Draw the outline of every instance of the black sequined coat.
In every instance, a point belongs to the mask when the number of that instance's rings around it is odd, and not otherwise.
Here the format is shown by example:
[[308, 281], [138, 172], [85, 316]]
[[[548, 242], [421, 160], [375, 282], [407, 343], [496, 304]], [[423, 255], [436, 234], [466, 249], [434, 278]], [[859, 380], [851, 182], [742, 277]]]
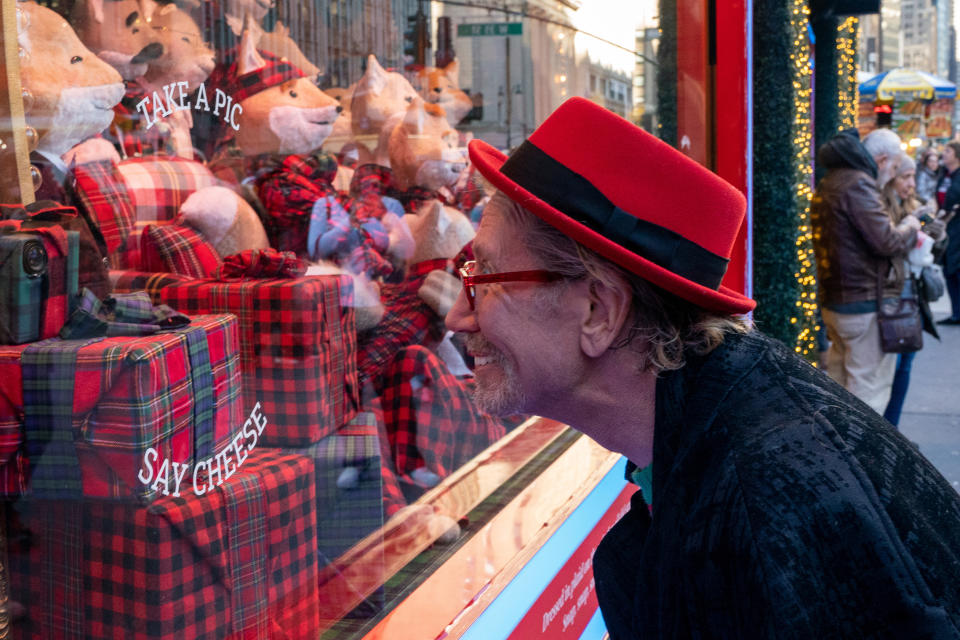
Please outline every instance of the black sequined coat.
[[755, 332], [744, 336], [731, 336], [720, 348], [657, 381], [652, 520], [638, 491], [630, 512], [607, 534], [594, 556], [597, 594], [612, 640], [631, 638], [843, 638], [960, 639], [960, 496], [910, 443], [868, 407], [776, 341]]

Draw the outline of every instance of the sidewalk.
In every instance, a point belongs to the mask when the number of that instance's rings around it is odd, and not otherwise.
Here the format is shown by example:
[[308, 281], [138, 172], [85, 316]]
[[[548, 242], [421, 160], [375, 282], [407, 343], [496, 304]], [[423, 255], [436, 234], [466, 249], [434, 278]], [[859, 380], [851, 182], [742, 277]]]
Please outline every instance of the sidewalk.
[[[913, 363], [910, 384], [899, 426], [904, 435], [919, 445], [921, 451], [960, 492], [960, 326], [938, 326], [941, 342], [924, 333], [924, 348], [917, 355]], [[949, 315], [949, 298], [945, 295], [932, 306], [936, 320]]]

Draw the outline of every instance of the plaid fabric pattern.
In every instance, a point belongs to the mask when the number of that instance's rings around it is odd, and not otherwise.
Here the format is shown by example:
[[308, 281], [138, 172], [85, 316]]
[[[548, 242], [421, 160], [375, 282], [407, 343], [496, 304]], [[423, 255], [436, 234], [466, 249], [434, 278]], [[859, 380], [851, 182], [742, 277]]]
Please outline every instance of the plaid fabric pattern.
[[357, 414], [352, 420], [335, 432], [300, 452], [314, 460], [316, 469], [317, 511], [319, 554], [321, 566], [327, 565], [365, 536], [383, 526], [384, 510], [382, 503], [383, 481], [379, 435], [382, 431], [375, 413], [365, 411]]
[[256, 191], [267, 212], [264, 222], [271, 246], [283, 251], [292, 251], [299, 256], [308, 257], [307, 232], [315, 202], [331, 200], [345, 210], [349, 208], [346, 198], [332, 187], [332, 182], [336, 172], [336, 163], [328, 161], [328, 156], [306, 156], [292, 155], [284, 156], [265, 155], [255, 158], [250, 167], [250, 171], [255, 177]]
[[111, 255], [111, 266], [116, 269], [127, 268], [144, 270], [141, 265], [140, 254], [141, 235], [147, 224], [172, 220], [177, 216], [184, 201], [198, 189], [219, 184], [219, 182], [205, 166], [198, 162], [174, 156], [147, 156], [139, 158], [128, 158], [117, 164], [117, 170], [134, 207], [135, 213], [129, 235], [118, 252]]
[[198, 278], [209, 278], [219, 269], [223, 262], [213, 246], [196, 231], [189, 226], [173, 224], [146, 225], [141, 240], [141, 253], [147, 253], [142, 244], [151, 242], [161, 257], [168, 271], [176, 274]]
[[[3, 311], [0, 315], [0, 344], [19, 344], [55, 336], [68, 318], [71, 297], [78, 291], [79, 259], [79, 233], [68, 232], [57, 226], [44, 227], [13, 233], [4, 233], [6, 229], [14, 230], [22, 227], [20, 220], [0, 220], [0, 280], [8, 284], [0, 289], [0, 299], [3, 303]], [[26, 274], [22, 266], [24, 244], [32, 239], [42, 241], [47, 259], [46, 271], [39, 277]]]
[[258, 250], [246, 250], [226, 257], [221, 268], [216, 273], [217, 278], [223, 280], [253, 278], [295, 278], [305, 275], [307, 268], [307, 263], [299, 259], [291, 252], [282, 252], [269, 248]]
[[265, 59], [266, 65], [260, 69], [237, 76], [233, 76], [235, 80], [227, 86], [236, 103], [240, 102], [246, 98], [265, 90], [291, 80], [304, 77], [303, 72], [291, 64], [271, 56]]
[[355, 316], [352, 306], [352, 282], [347, 276], [311, 276], [292, 279], [271, 279], [234, 282], [198, 281], [170, 285], [161, 290], [161, 300], [178, 310], [188, 314], [231, 312], [238, 317], [241, 334], [241, 355], [244, 405], [252, 407], [258, 401], [269, 422], [261, 437], [262, 446], [295, 447], [307, 446], [330, 434], [355, 414], [358, 401]]
[[380, 373], [386, 363], [403, 347], [411, 345], [438, 342], [444, 335], [444, 321], [417, 293], [431, 271], [437, 269], [452, 271], [452, 265], [449, 261], [440, 259], [421, 262], [410, 266], [405, 280], [397, 284], [387, 283], [381, 285], [381, 297], [385, 310], [383, 320], [375, 327], [358, 335], [358, 373], [361, 387]]
[[108, 161], [81, 164], [73, 168], [73, 188], [77, 198], [99, 228], [108, 252], [112, 253], [121, 247], [132, 230], [136, 219], [135, 208], [126, 187], [126, 182], [118, 166]]
[[[26, 455], [31, 464], [30, 484], [32, 495], [43, 498], [75, 498], [82, 495], [82, 477], [73, 433], [72, 416], [77, 350], [100, 339], [96, 338], [88, 341], [75, 341], [65, 345], [56, 338], [28, 345], [20, 357], [23, 372], [24, 428], [26, 436]], [[104, 354], [105, 359], [112, 360], [117, 357], [118, 345], [112, 345]]]
[[[137, 477], [144, 464], [144, 454], [149, 447], [159, 452], [152, 464], [155, 475], [164, 461], [192, 462], [223, 446], [242, 419], [237, 319], [227, 315], [194, 317], [190, 326], [146, 337], [109, 337], [88, 344], [52, 340], [44, 344], [42, 353], [30, 356], [37, 366], [47, 369], [26, 375], [22, 365], [25, 346], [0, 347], [0, 411], [0, 424], [8, 427], [5, 432], [11, 441], [14, 422], [22, 425], [17, 435], [22, 442], [6, 465], [0, 466], [0, 494], [21, 495], [33, 488], [21, 471], [39, 464], [69, 465], [63, 458], [47, 457], [48, 434], [44, 430], [25, 432], [23, 418], [29, 410], [41, 416], [59, 415], [63, 409], [43, 404], [26, 406], [23, 385], [29, 379], [34, 380], [30, 393], [39, 393], [61, 379], [59, 388], [67, 384], [63, 373], [49, 380], [64, 352], [73, 352], [75, 370], [70, 401], [71, 430], [84, 497], [148, 501], [158, 498], [164, 488], [141, 484]], [[19, 387], [6, 379], [23, 381]], [[69, 399], [57, 398], [57, 407]]]
[[380, 395], [385, 427], [384, 457], [392, 461], [400, 479], [413, 486], [420, 485], [411, 475], [415, 470], [424, 468], [440, 478], [445, 477], [507, 433], [504, 426], [489, 416], [480, 412], [463, 383], [449, 372], [441, 360], [430, 349], [417, 345], [400, 350], [375, 382]]
[[[100, 502], [72, 503], [78, 512], [65, 518], [76, 539], [67, 538], [71, 554], [58, 549], [60, 533], [44, 514], [63, 504], [44, 501], [21, 502], [8, 519], [11, 598], [26, 605], [28, 616], [11, 627], [15, 638], [273, 638], [314, 639], [319, 623], [318, 612], [315, 502], [313, 465], [306, 457], [256, 449], [226, 482], [200, 496], [190, 490], [179, 497], [164, 497], [148, 507]], [[61, 633], [50, 621], [70, 622], [73, 633]], [[66, 576], [81, 576], [81, 585], [62, 585]]]
[[75, 301], [75, 308], [68, 323], [60, 330], [60, 337], [66, 340], [108, 336], [127, 336], [150, 335], [162, 330], [180, 328], [189, 324], [190, 319], [165, 305], [154, 306], [145, 292], [108, 296], [103, 302], [86, 288]]
[[163, 273], [121, 270], [110, 270], [110, 276], [113, 290], [115, 294], [128, 293], [139, 291], [145, 291], [154, 305], [160, 304], [160, 292], [162, 288], [170, 284], [185, 282], [192, 279], [188, 277], [171, 273]]

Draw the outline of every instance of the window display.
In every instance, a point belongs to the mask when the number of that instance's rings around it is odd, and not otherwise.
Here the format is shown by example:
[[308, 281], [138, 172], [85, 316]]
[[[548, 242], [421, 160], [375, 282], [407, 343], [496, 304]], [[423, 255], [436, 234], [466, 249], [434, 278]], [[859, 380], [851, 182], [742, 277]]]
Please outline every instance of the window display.
[[[478, 532], [510, 500], [535, 487], [537, 475], [579, 440], [562, 425], [526, 416], [495, 418], [480, 411], [472, 398], [472, 360], [446, 329], [443, 319], [462, 289], [459, 270], [473, 258], [470, 244], [491, 191], [469, 164], [465, 144], [479, 136], [507, 150], [565, 97], [586, 88], [587, 72], [575, 73], [571, 6], [542, 3], [492, 16], [486, 9], [411, 0], [305, 2], [232, 0], [3, 0], [5, 20], [15, 19], [18, 56], [1, 60], [11, 92], [0, 107], [0, 161], [26, 180], [0, 181], [0, 530], [7, 547], [2, 572], [12, 637], [276, 638], [362, 637], [432, 571]], [[585, 467], [564, 477], [564, 492], [539, 505], [537, 526], [597, 472]], [[601, 449], [588, 448], [575, 455], [610, 466]], [[533, 74], [535, 61], [563, 74]]]

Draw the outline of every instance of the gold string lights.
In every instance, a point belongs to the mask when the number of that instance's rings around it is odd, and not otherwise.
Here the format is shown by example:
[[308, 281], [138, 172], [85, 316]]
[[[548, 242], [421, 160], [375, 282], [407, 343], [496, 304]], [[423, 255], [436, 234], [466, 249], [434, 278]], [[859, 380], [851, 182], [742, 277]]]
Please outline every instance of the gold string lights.
[[796, 256], [798, 266], [794, 275], [797, 281], [799, 294], [790, 322], [798, 329], [794, 347], [796, 352], [814, 362], [817, 354], [816, 335], [819, 328], [817, 321], [816, 281], [813, 269], [814, 261], [810, 220], [810, 205], [813, 194], [812, 144], [813, 140], [812, 105], [812, 71], [810, 57], [811, 44], [809, 37], [809, 8], [807, 0], [794, 0], [790, 12], [790, 32], [792, 39], [791, 67], [793, 79], [795, 115], [792, 132], [797, 220]]
[[841, 128], [857, 127], [859, 97], [856, 57], [859, 26], [859, 19], [851, 15], [839, 24], [837, 36], [838, 110]]

